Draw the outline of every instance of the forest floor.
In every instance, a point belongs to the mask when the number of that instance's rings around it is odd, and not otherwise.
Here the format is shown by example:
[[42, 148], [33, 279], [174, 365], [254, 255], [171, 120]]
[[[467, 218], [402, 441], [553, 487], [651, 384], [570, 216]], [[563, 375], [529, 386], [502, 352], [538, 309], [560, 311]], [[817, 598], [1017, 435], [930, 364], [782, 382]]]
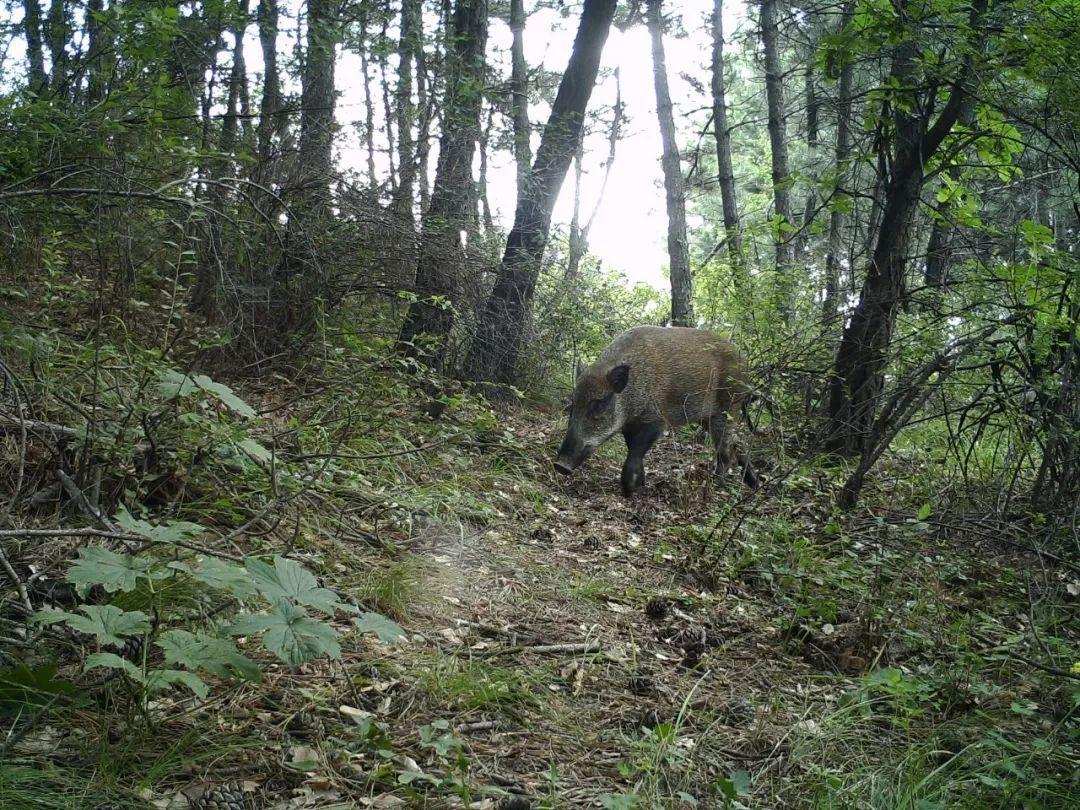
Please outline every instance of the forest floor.
[[[188, 470], [186, 477], [161, 475], [126, 492], [220, 531], [240, 552], [285, 553], [303, 562], [344, 599], [394, 618], [406, 635], [387, 643], [342, 623], [342, 657], [292, 668], [266, 660], [261, 683], [217, 681], [208, 700], [166, 693], [144, 718], [119, 712], [119, 696], [22, 732], [0, 774], [0, 807], [200, 807], [222, 783], [232, 784], [234, 806], [279, 807], [818, 807], [1077, 806], [1077, 673], [1050, 672], [1052, 662], [1077, 661], [1078, 566], [1039, 548], [1037, 525], [959, 513], [937, 514], [929, 461], [895, 456], [880, 469], [860, 508], [843, 514], [832, 505], [843, 471], [779, 457], [776, 441], [758, 449], [765, 486], [755, 494], [710, 477], [710, 452], [690, 431], [664, 438], [647, 460], [647, 487], [631, 501], [617, 494], [622, 445], [614, 440], [571, 479], [556, 477], [548, 459], [564, 425], [556, 408], [528, 405], [495, 408], [461, 395], [438, 421], [427, 418], [408, 383], [387, 372], [372, 392], [344, 373], [333, 384], [262, 382], [241, 392], [261, 415], [244, 429], [282, 453], [281, 467], [321, 464], [319, 483], [280, 500], [283, 518], [246, 537], [227, 533], [248, 514], [237, 505], [268, 483]], [[81, 539], [43, 543], [26, 563], [61, 574]], [[72, 521], [64, 509], [38, 517], [41, 526]], [[77, 680], [80, 658], [68, 651], [61, 670]], [[333, 434], [336, 445], [323, 455], [315, 439]], [[370, 374], [370, 367], [347, 361], [354, 374]]]

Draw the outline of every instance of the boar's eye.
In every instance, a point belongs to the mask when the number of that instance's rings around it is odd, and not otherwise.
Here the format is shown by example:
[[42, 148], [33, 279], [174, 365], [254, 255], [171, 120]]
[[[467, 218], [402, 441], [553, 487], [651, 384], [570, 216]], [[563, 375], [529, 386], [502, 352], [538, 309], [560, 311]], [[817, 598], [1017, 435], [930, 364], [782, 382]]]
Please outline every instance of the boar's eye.
[[608, 408], [613, 400], [613, 393], [610, 393], [605, 396], [591, 401], [588, 407], [588, 416], [594, 418], [600, 415], [604, 410]]

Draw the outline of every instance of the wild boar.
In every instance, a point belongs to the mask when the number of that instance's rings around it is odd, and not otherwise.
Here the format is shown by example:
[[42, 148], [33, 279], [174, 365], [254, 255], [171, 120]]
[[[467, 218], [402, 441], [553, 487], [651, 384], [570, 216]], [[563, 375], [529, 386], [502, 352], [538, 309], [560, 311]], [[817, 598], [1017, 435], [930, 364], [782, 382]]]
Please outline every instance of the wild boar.
[[[573, 393], [567, 430], [554, 463], [556, 471], [567, 475], [584, 463], [599, 446], [621, 431], [628, 451], [621, 473], [621, 488], [628, 497], [641, 487], [644, 481], [644, 455], [667, 430], [698, 421], [709, 430], [716, 452], [715, 473], [722, 476], [728, 472], [733, 451], [728, 428], [728, 416], [752, 390], [746, 381], [744, 359], [731, 343], [708, 331], [694, 328], [638, 326], [621, 333], [601, 354], [598, 360], [580, 375]], [[734, 453], [742, 468], [745, 485], [755, 489], [759, 481], [747, 455], [736, 449]]]

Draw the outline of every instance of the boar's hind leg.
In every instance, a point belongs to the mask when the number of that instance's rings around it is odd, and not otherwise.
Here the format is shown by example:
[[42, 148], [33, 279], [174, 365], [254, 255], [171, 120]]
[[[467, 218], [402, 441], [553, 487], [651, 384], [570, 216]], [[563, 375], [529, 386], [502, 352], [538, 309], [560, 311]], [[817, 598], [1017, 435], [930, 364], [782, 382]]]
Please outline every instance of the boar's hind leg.
[[731, 464], [731, 445], [728, 427], [728, 416], [726, 412], [721, 411], [709, 419], [709, 429], [714, 445], [716, 457], [715, 466], [715, 474], [719, 477], [725, 477]]
[[628, 453], [622, 469], [621, 479], [622, 491], [625, 496], [630, 496], [643, 484], [645, 475], [643, 460], [645, 455], [662, 434], [664, 429], [657, 423], [641, 423], [626, 426], [622, 432], [627, 445]]

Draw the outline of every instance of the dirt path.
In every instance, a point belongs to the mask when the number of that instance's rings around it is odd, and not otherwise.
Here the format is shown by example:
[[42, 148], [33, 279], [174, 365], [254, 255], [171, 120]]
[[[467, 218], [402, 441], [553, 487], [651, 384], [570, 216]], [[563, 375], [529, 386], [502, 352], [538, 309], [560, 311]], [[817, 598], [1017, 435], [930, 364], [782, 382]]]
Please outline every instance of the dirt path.
[[547, 798], [553, 806], [600, 806], [633, 791], [642, 805], [692, 806], [692, 798], [708, 807], [717, 785], [751, 764], [781, 754], [792, 725], [800, 719], [778, 694], [786, 690], [795, 695], [810, 668], [787, 653], [770, 605], [715, 570], [700, 569], [701, 550], [685, 527], [701, 523], [705, 513], [742, 494], [735, 482], [717, 493], [707, 478], [708, 453], [701, 447], [666, 440], [650, 458], [650, 480], [645, 494], [630, 502], [615, 494], [619, 462], [602, 456], [568, 483], [546, 480], [536, 501], [488, 527], [418, 518], [409, 550], [425, 561], [422, 606], [409, 626], [413, 641], [397, 652], [404, 670], [400, 734], [440, 718], [459, 735], [470, 760], [472, 778], [524, 795]]

